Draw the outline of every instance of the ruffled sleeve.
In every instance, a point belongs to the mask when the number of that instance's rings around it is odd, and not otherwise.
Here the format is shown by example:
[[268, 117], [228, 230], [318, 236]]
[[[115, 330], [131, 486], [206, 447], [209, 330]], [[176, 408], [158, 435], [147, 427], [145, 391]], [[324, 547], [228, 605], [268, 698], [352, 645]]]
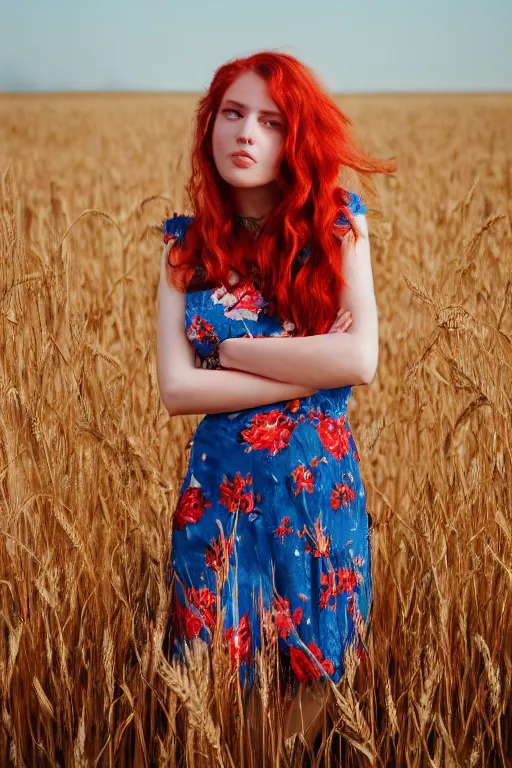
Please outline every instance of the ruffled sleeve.
[[[349, 208], [352, 215], [363, 214], [367, 212], [367, 208], [359, 195], [354, 192], [350, 192]], [[349, 225], [348, 220], [344, 214], [341, 214], [335, 222], [337, 226], [344, 226]]]
[[185, 235], [185, 233], [193, 218], [185, 215], [180, 215], [174, 213], [173, 217], [164, 221], [162, 225], [163, 238], [164, 244], [168, 244], [172, 240], [182, 241]]

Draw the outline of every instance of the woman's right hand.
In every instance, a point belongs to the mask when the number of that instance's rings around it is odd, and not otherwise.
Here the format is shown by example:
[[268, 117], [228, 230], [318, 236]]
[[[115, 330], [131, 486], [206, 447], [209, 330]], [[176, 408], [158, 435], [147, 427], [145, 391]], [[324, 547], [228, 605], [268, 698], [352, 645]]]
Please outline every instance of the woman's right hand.
[[352, 323], [352, 313], [348, 310], [340, 308], [337, 315], [335, 320], [328, 332], [329, 333], [343, 332], [347, 331]]

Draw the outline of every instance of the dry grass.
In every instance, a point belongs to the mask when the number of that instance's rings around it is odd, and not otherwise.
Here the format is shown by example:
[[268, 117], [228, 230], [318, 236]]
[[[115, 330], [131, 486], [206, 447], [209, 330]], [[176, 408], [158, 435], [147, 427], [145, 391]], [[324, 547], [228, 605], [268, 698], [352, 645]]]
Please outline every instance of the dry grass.
[[[198, 417], [169, 418], [158, 396], [155, 362], [156, 292], [161, 250], [159, 226], [164, 217], [186, 209], [183, 186], [193, 96], [2, 96], [0, 118], [0, 484], [0, 765], [5, 766], [227, 766], [303, 766], [304, 745], [296, 739], [283, 746], [275, 667], [270, 655], [261, 656], [263, 706], [250, 717], [239, 710], [241, 699], [218, 646], [211, 664], [200, 642], [191, 649], [190, 668], [173, 667], [161, 653], [169, 609], [166, 581], [171, 515], [187, 459], [185, 445]], [[512, 215], [511, 96], [345, 97], [339, 102], [355, 120], [365, 146], [380, 156], [397, 155], [399, 176], [379, 181], [384, 221], [370, 220], [381, 338], [379, 373], [369, 387], [355, 388], [349, 408], [374, 525], [374, 606], [369, 665], [350, 670], [333, 699], [323, 747], [322, 765], [472, 768], [512, 764], [512, 408]]]

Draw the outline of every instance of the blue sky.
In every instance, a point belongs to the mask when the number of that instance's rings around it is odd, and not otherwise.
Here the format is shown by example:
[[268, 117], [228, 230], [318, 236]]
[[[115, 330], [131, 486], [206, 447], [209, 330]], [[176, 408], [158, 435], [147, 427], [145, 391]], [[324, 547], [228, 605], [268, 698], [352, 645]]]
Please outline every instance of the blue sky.
[[473, 91], [512, 91], [512, 0], [451, 0], [423, 2], [416, 0], [364, 0], [360, 3], [343, 0], [217, 0], [122, 0], [0, 0], [0, 91], [53, 90], [202, 91], [209, 86], [214, 70], [226, 60], [265, 48], [293, 54], [310, 66], [325, 87], [334, 92]]

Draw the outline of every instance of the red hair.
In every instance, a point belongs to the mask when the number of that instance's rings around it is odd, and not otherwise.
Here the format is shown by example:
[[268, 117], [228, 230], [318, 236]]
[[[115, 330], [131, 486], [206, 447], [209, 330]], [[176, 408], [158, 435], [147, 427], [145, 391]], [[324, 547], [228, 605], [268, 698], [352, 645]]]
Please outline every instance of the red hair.
[[[272, 52], [259, 52], [245, 58], [233, 59], [217, 69], [209, 88], [200, 100], [197, 108], [191, 159], [191, 177], [186, 189], [195, 212], [181, 247], [170, 249], [169, 264], [177, 278], [172, 282], [182, 291], [193, 285], [197, 288], [227, 284], [230, 267], [234, 267], [242, 276], [257, 278], [261, 292], [270, 305], [270, 311], [295, 324], [297, 336], [325, 333], [333, 323], [339, 308], [339, 295], [344, 282], [341, 270], [340, 228], [334, 225], [341, 213], [358, 239], [349, 205], [351, 194], [337, 184], [340, 167], [348, 167], [364, 176], [363, 185], [369, 192], [374, 189], [367, 176], [377, 173], [392, 173], [397, 169], [394, 162], [374, 159], [365, 154], [351, 134], [352, 122], [322, 89], [308, 68], [291, 55]], [[257, 238], [242, 227], [234, 227], [235, 215], [230, 202], [229, 186], [217, 172], [212, 153], [212, 134], [215, 118], [225, 92], [238, 76], [252, 70], [265, 80], [271, 97], [285, 116], [286, 131], [281, 164], [275, 182], [280, 193], [279, 200], [267, 216]], [[306, 245], [310, 255], [297, 265], [296, 257]], [[171, 253], [177, 257], [175, 263], [170, 262]]]

